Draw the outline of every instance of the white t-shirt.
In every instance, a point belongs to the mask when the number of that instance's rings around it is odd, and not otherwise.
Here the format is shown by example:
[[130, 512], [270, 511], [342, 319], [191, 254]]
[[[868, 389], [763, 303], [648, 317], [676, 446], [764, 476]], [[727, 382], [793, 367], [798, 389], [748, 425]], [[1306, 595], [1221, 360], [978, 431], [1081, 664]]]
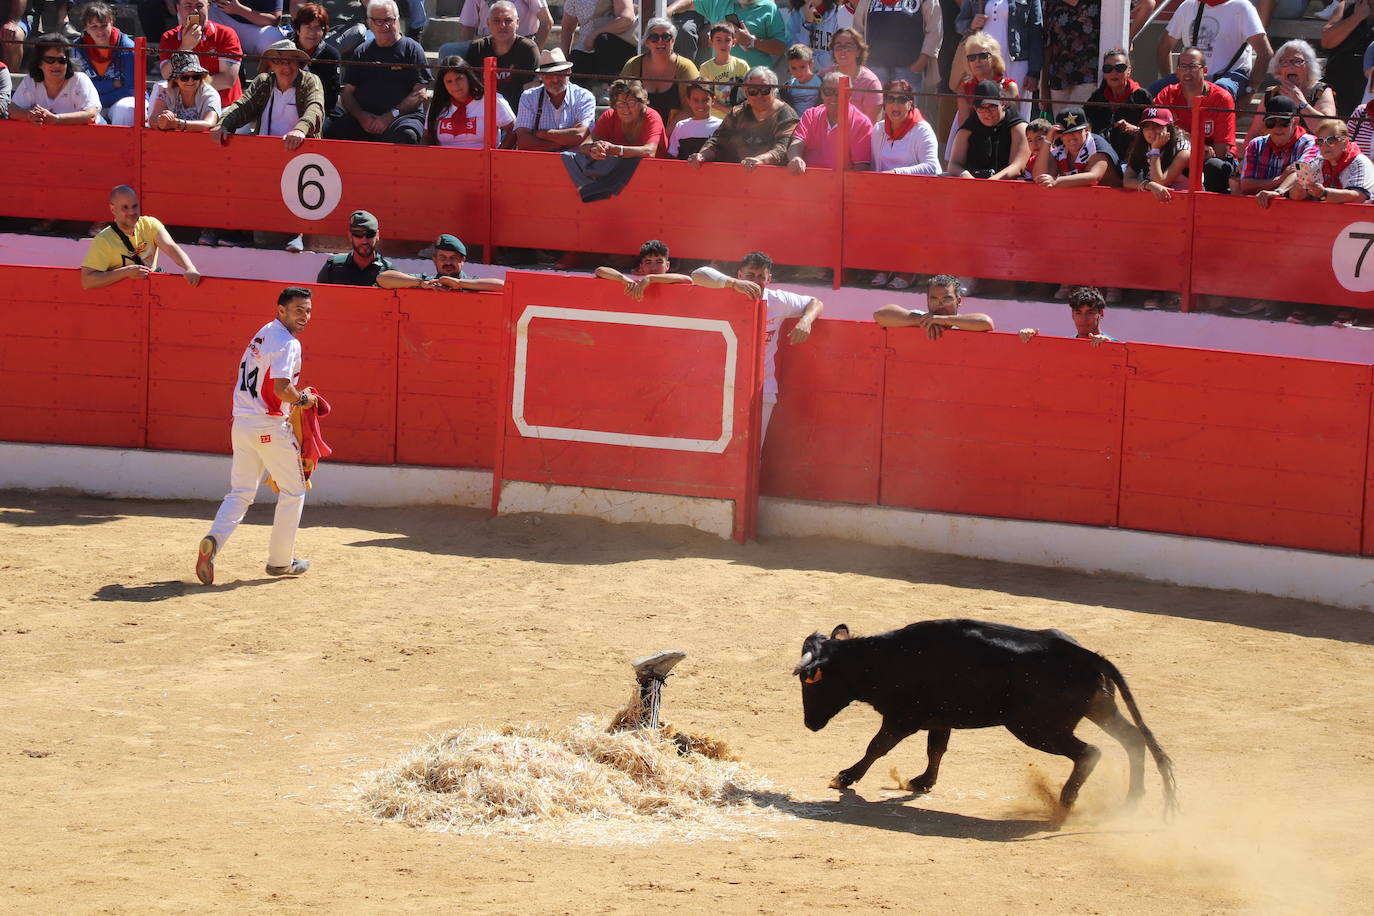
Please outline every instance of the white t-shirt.
[[274, 82], [268, 102], [267, 116], [263, 120], [263, 136], [282, 137], [299, 123], [300, 117], [297, 107], [297, 91], [294, 85], [290, 86], [284, 91], [279, 89]]
[[803, 316], [811, 297], [771, 288], [765, 288], [763, 293], [766, 309], [764, 384], [763, 391], [765, 403], [776, 401], [778, 397], [778, 386], [776, 378], [776, 357], [778, 349], [778, 335], [781, 324], [786, 319]]
[[[449, 104], [438, 120], [436, 127], [436, 134], [439, 145], [444, 147], [478, 149], [483, 147], [484, 131], [485, 99], [471, 99], [467, 104], [463, 115], [456, 114], [456, 104]], [[497, 126], [508, 129], [516, 119], [507, 101], [501, 95], [496, 94]]]
[[[1205, 53], [1209, 79], [1221, 74], [1238, 49], [1244, 47], [1243, 52], [1231, 69], [1248, 69], [1253, 65], [1254, 51], [1246, 44], [1249, 37], [1266, 34], [1255, 7], [1247, 0], [1230, 0], [1217, 6], [1205, 7], [1198, 28], [1196, 45]], [[1183, 41], [1184, 46], [1192, 44], [1192, 25], [1197, 16], [1200, 0], [1185, 0], [1180, 8], [1174, 12], [1167, 26], [1167, 34]]]
[[232, 416], [283, 417], [287, 414], [275, 393], [274, 379], [286, 378], [294, 385], [298, 382], [302, 361], [302, 350], [299, 340], [278, 320], [274, 319], [258, 331], [248, 345], [238, 368], [233, 388]]
[[176, 87], [169, 87], [168, 80], [158, 83], [153, 96], [153, 103], [148, 106], [148, 125], [153, 126], [156, 120], [153, 115], [156, 102], [161, 98], [163, 109], [172, 111], [177, 118], [196, 121], [204, 120], [211, 111], [219, 115], [222, 111], [221, 94], [212, 87], [208, 81], [204, 81], [199, 85], [192, 105], [185, 105], [180, 92]]
[[[681, 141], [685, 140], [698, 139], [704, 141], [713, 135], [722, 122], [721, 118], [712, 115], [705, 119], [684, 118], [674, 124], [671, 133], [668, 146], [668, 154], [675, 158], [681, 158], [679, 154]], [[689, 152], [699, 151], [701, 144], [696, 144], [696, 148]]]
[[[459, 19], [461, 25], [476, 29], [476, 37], [480, 38], [491, 34], [488, 22], [489, 4], [488, 0], [468, 0], [463, 5]], [[539, 10], [548, 8], [547, 0], [512, 0], [519, 14], [519, 21], [517, 27], [517, 34], [528, 37], [534, 35], [537, 30]]]
[[67, 114], [101, 107], [98, 93], [87, 75], [79, 71], [68, 80], [55, 98], [49, 98], [44, 82], [30, 79], [22, 81], [14, 92], [11, 105], [29, 110], [39, 105], [55, 114]]

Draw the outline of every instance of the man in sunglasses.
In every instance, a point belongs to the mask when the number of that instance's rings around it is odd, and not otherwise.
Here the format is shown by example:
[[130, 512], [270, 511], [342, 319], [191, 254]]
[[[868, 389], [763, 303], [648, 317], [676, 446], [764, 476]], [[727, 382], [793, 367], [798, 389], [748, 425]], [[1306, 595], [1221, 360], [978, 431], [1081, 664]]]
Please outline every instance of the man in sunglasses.
[[319, 271], [317, 282], [322, 283], [371, 287], [377, 285], [377, 278], [384, 271], [391, 271], [395, 266], [379, 252], [380, 239], [378, 220], [370, 212], [359, 210], [349, 216], [350, 252], [330, 256]]
[[[822, 104], [808, 109], [802, 116], [790, 144], [788, 152], [788, 167], [793, 174], [803, 174], [808, 166], [833, 169], [837, 167], [840, 122], [839, 93], [840, 71], [831, 71], [823, 77], [820, 95]], [[874, 124], [851, 101], [848, 105], [849, 112], [847, 158], [846, 169], [867, 168], [872, 160], [872, 143], [871, 136]]]
[[1274, 190], [1295, 171], [1300, 161], [1312, 161], [1318, 157], [1314, 137], [1306, 131], [1297, 115], [1297, 106], [1289, 96], [1277, 95], [1267, 100], [1263, 113], [1264, 135], [1257, 136], [1247, 144], [1239, 183], [1241, 193], [1251, 195]]

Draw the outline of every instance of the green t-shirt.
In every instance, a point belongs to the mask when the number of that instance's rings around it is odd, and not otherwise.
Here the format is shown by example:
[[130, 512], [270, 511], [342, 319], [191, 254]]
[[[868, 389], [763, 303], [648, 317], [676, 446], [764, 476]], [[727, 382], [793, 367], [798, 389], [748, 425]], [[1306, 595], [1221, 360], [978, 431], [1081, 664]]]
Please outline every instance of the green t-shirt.
[[[728, 14], [735, 14], [756, 39], [774, 39], [786, 42], [786, 27], [774, 0], [759, 0], [750, 6], [741, 6], [734, 0], [695, 0], [695, 9], [712, 24], [723, 21]], [[775, 57], [756, 49], [747, 49], [737, 45], [732, 51], [732, 55], [743, 58], [750, 66], [773, 66]]]

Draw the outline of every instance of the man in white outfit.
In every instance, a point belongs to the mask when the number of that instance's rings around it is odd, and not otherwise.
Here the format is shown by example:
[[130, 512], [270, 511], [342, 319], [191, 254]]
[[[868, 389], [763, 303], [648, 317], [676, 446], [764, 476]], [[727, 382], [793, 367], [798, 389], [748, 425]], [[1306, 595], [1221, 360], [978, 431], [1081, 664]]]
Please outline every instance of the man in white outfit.
[[712, 288], [730, 288], [740, 293], [752, 302], [760, 298], [764, 299], [766, 308], [765, 359], [763, 393], [763, 411], [760, 434], [761, 442], [765, 438], [772, 413], [778, 399], [779, 391], [776, 375], [776, 357], [778, 349], [778, 334], [782, 321], [789, 318], [799, 319], [788, 336], [793, 345], [804, 342], [809, 336], [813, 324], [824, 308], [820, 299], [771, 288], [773, 260], [767, 255], [756, 250], [744, 256], [735, 278], [730, 278], [709, 266], [696, 269], [691, 276], [695, 285]]
[[253, 503], [265, 469], [279, 489], [268, 553], [267, 574], [275, 576], [296, 576], [308, 571], [309, 562], [293, 557], [294, 544], [302, 512], [306, 486], [300, 462], [300, 448], [288, 418], [292, 406], [313, 407], [317, 400], [313, 394], [297, 389], [302, 362], [302, 348], [297, 337], [310, 321], [312, 308], [311, 292], [307, 288], [286, 287], [278, 297], [278, 316], [255, 333], [245, 350], [233, 384], [231, 489], [224, 498], [208, 535], [201, 540], [196, 565], [197, 578], [206, 586], [214, 583], [214, 560]]

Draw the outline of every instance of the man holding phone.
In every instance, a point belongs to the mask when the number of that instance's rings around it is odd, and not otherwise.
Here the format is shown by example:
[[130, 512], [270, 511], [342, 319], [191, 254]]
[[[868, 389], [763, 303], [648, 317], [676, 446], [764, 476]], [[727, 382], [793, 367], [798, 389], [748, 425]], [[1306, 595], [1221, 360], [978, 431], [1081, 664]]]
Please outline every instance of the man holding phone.
[[723, 21], [730, 23], [735, 29], [735, 47], [732, 54], [745, 60], [751, 67], [760, 66], [771, 67], [786, 50], [786, 26], [774, 0], [758, 0], [742, 3], [737, 0], [678, 0], [667, 7], [666, 14], [669, 18], [694, 10], [712, 23]]
[[178, 0], [178, 26], [164, 33], [160, 41], [160, 71], [163, 79], [171, 78], [171, 56], [178, 51], [191, 51], [197, 54], [201, 64], [210, 75], [210, 83], [220, 94], [222, 107], [227, 107], [242, 95], [239, 76], [242, 47], [236, 33], [227, 27], [208, 21], [208, 0]]

